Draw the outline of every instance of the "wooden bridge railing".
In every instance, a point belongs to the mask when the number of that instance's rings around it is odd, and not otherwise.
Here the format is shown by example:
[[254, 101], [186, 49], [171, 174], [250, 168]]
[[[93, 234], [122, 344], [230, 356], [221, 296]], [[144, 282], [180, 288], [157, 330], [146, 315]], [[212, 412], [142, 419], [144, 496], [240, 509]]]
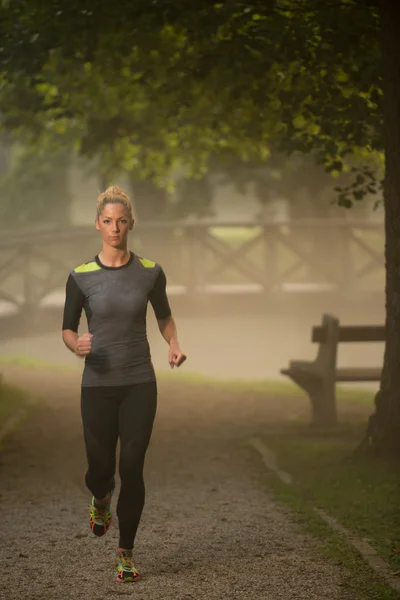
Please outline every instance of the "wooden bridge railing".
[[[293, 221], [286, 224], [257, 222], [237, 223], [196, 222], [143, 224], [135, 227], [132, 238], [132, 250], [163, 265], [168, 277], [169, 293], [190, 295], [209, 294], [270, 294], [293, 291], [358, 292], [384, 292], [384, 232], [382, 223], [346, 221]], [[17, 308], [34, 310], [54, 294], [63, 295], [66, 278], [71, 269], [94, 256], [99, 250], [99, 235], [93, 227], [67, 227], [0, 233], [0, 302]]]

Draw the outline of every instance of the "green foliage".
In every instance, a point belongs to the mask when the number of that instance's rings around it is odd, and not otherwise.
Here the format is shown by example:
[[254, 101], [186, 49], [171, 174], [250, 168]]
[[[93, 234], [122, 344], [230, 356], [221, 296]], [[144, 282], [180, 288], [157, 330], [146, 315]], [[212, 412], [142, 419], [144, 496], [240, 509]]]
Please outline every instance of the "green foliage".
[[[376, 195], [383, 189], [383, 178], [379, 179], [378, 176], [379, 171], [377, 166], [365, 165], [361, 167], [353, 167], [352, 172], [356, 174], [351, 183], [345, 186], [340, 187], [340, 186], [335, 187], [334, 190], [339, 193], [338, 201], [339, 205], [348, 208], [352, 208], [354, 204], [363, 200], [368, 194], [372, 195]], [[375, 206], [379, 205], [380, 201], [375, 202]]]
[[11, 228], [24, 224], [36, 223], [40, 224], [57, 223], [65, 223], [68, 218], [68, 213], [71, 196], [69, 191], [67, 174], [71, 155], [70, 150], [60, 147], [36, 147], [32, 145], [21, 147], [15, 145], [10, 167], [0, 178], [0, 218]]
[[17, 417], [19, 413], [22, 417], [22, 411], [26, 410], [28, 405], [28, 399], [26, 393], [3, 382], [0, 376], [0, 428], [3, 428], [13, 417]]
[[322, 3], [318, 0], [283, 0], [278, 4], [258, 0], [211, 3], [199, 0], [190, 3], [162, 1], [155, 3], [124, 0], [116, 5], [103, 1], [87, 0], [66, 4], [61, 0], [17, 0], [1, 7], [0, 36], [4, 42], [0, 51], [0, 109], [4, 128], [39, 139], [68, 134], [74, 138], [76, 150], [87, 156], [97, 157], [103, 169], [113, 176], [122, 171], [131, 172], [136, 179], [151, 179], [159, 186], [166, 186], [177, 169], [182, 169], [186, 177], [203, 177], [212, 161], [227, 154], [249, 163], [266, 161], [272, 149], [287, 152], [315, 152], [319, 161], [330, 171], [339, 172], [345, 170], [345, 158], [359, 148], [382, 150], [379, 21], [375, 10], [353, 0]]

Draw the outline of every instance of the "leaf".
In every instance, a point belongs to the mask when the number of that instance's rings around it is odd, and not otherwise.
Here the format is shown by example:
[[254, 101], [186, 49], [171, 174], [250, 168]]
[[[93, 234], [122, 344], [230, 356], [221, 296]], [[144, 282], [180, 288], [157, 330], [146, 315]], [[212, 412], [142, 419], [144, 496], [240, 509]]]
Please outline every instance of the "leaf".
[[307, 126], [306, 131], [307, 133], [313, 136], [315, 136], [319, 134], [321, 130], [321, 128], [318, 124], [314, 123], [311, 123]]
[[363, 189], [361, 190], [354, 190], [352, 196], [353, 194], [353, 198], [357, 201], [363, 200], [363, 199], [365, 195], [365, 191]]
[[306, 127], [307, 123], [307, 121], [304, 116], [301, 115], [297, 115], [292, 121], [292, 123], [296, 130], [297, 129], [303, 129]]
[[359, 186], [365, 183], [365, 177], [360, 174], [358, 174], [355, 181], [355, 185]]
[[[375, 10], [355, 2], [319, 3], [314, 0], [302, 0], [302, 19], [294, 0], [271, 3], [218, 2], [211, 5], [204, 0], [191, 5], [180, 1], [163, 3], [138, 1], [121, 6], [106, 2], [83, 4], [79, 11], [67, 10], [58, 0], [49, 4], [45, 19], [39, 0], [30, 0], [21, 14], [18, 3], [3, 2], [4, 17], [0, 21], [0, 127], [13, 135], [35, 140], [38, 147], [50, 137], [65, 136], [87, 157], [96, 158], [114, 174], [130, 168], [147, 174], [155, 180], [172, 178], [172, 170], [198, 174], [222, 162], [246, 161], [251, 165], [270, 160], [269, 152], [314, 154], [332, 175], [343, 177], [352, 161], [369, 163], [371, 154], [382, 150], [382, 95], [379, 20]], [[383, 160], [375, 172], [381, 175]], [[375, 175], [366, 176], [373, 184]]]

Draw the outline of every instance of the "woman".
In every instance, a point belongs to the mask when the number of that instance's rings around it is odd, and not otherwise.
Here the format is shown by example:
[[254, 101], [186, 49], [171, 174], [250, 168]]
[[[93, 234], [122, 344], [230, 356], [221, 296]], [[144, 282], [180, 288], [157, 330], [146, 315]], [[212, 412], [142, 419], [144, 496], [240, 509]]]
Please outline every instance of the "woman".
[[[98, 196], [96, 226], [102, 237], [102, 250], [95, 258], [73, 270], [67, 281], [62, 334], [64, 343], [72, 352], [85, 359], [81, 392], [81, 409], [88, 466], [85, 481], [92, 494], [90, 509], [90, 526], [96, 536], [105, 535], [111, 523], [111, 502], [114, 486], [117, 439], [121, 439], [119, 469], [121, 485], [117, 505], [119, 528], [119, 545], [116, 555], [116, 581], [121, 582], [137, 581], [140, 575], [132, 563], [132, 549], [144, 505], [145, 491], [143, 476], [143, 466], [156, 412], [157, 398], [157, 386], [146, 333], [146, 313], [148, 301], [152, 304], [161, 333], [169, 345], [169, 361], [171, 368], [178, 367], [186, 358], [179, 347], [177, 332], [166, 293], [166, 277], [160, 265], [131, 253], [127, 248], [128, 234], [134, 224], [131, 202], [123, 190], [114, 185]], [[86, 314], [89, 332], [79, 336], [78, 329], [82, 308]]]

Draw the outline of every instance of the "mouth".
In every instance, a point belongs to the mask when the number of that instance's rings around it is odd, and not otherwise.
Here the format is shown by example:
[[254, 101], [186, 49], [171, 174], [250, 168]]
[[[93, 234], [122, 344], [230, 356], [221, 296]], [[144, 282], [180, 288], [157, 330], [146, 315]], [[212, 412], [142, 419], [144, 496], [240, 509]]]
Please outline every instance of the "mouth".
[[112, 236], [109, 238], [113, 241], [116, 241], [120, 239], [120, 236]]

